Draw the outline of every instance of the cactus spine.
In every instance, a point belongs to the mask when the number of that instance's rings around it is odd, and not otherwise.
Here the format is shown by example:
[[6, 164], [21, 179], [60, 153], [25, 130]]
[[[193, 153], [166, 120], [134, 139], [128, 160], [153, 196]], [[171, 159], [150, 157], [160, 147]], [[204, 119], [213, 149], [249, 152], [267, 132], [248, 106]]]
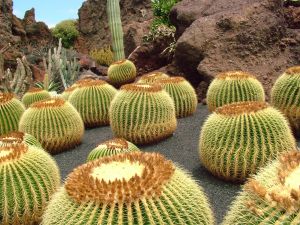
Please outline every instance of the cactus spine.
[[193, 225], [197, 224], [208, 225], [214, 224], [212, 212], [206, 197], [203, 193], [202, 190], [190, 176], [184, 171], [175, 167], [173, 163], [167, 160], [161, 155], [157, 153], [147, 153], [135, 152], [107, 157], [87, 163], [75, 169], [68, 177], [65, 184], [53, 198], [43, 217], [42, 225], [63, 225], [68, 223], [71, 219], [73, 224], [80, 224], [91, 225], [98, 224], [123, 225], [128, 224], [143, 225], [147, 224], [152, 225], [178, 224], [187, 225]]
[[0, 146], [4, 146], [9, 145], [12, 143], [24, 143], [27, 145], [32, 145], [36, 147], [42, 148], [42, 147], [39, 141], [33, 136], [29, 134], [21, 132], [13, 132], [3, 135], [0, 136]]
[[131, 61], [127, 60], [120, 60], [122, 61], [118, 61], [111, 64], [108, 69], [108, 77], [110, 82], [114, 85], [119, 86], [124, 84], [129, 83], [134, 81], [136, 76], [136, 68], [134, 64]]
[[175, 130], [177, 126], [177, 122], [175, 112], [174, 102], [166, 91], [164, 91], [160, 85], [138, 84], [129, 84], [121, 87], [120, 91], [116, 95], [111, 104], [109, 112], [110, 122], [112, 130], [117, 137], [122, 137], [136, 144], [141, 144], [152, 143], [164, 139], [172, 134]]
[[249, 224], [253, 225], [266, 224], [278, 224], [295, 225], [300, 224], [300, 184], [299, 180], [300, 168], [300, 155], [299, 151], [292, 151], [282, 155], [279, 159], [273, 162], [263, 169], [255, 176], [247, 182], [239, 196], [235, 200], [232, 205], [224, 220], [223, 225], [238, 225]]
[[214, 111], [217, 108], [224, 105], [235, 102], [250, 101], [265, 101], [265, 96], [263, 87], [261, 83], [252, 75], [244, 72], [238, 71], [233, 71], [231, 72], [227, 72], [219, 74], [210, 84], [207, 93], [207, 104], [210, 111]]
[[284, 74], [278, 78], [273, 87], [271, 93], [271, 99], [272, 105], [282, 111], [288, 118], [292, 128], [297, 136], [300, 136], [300, 79], [300, 66], [295, 66], [297, 67], [292, 67], [286, 70]]
[[170, 77], [166, 74], [161, 72], [151, 72], [153, 73], [146, 74], [141, 77], [137, 82], [138, 83], [142, 83], [151, 84], [155, 83], [160, 80], [164, 78], [168, 78]]
[[261, 167], [271, 160], [275, 159], [281, 152], [296, 148], [296, 143], [286, 119], [279, 111], [269, 106], [263, 102], [240, 102], [230, 104], [219, 108], [207, 119], [202, 128], [200, 137], [199, 152], [202, 164], [213, 174], [223, 179], [240, 182], [245, 180], [249, 175], [254, 173]]
[[110, 156], [119, 154], [132, 152], [135, 151], [140, 151], [138, 147], [133, 144], [134, 143], [129, 142], [122, 138], [114, 138], [98, 145], [97, 147], [90, 152], [88, 156], [87, 161], [90, 161], [98, 159], [106, 156]]
[[51, 97], [50, 93], [48, 91], [38, 88], [32, 88], [28, 90], [22, 98], [22, 101], [26, 108], [27, 108], [33, 103], [41, 100], [48, 99]]

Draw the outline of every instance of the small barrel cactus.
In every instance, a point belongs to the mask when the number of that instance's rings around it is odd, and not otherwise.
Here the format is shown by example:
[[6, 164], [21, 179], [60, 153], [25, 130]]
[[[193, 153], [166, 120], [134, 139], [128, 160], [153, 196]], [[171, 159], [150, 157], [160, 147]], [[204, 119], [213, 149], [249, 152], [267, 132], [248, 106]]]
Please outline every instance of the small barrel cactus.
[[264, 168], [255, 176], [247, 182], [239, 196], [235, 200], [232, 205], [224, 220], [223, 225], [242, 225], [246, 224], [257, 225], [267, 225], [271, 224], [290, 225], [296, 225], [300, 224], [300, 187], [300, 153], [297, 151], [291, 151], [287, 153], [284, 153], [281, 157]]
[[22, 224], [31, 225], [38, 224], [45, 209], [52, 195], [57, 189], [60, 184], [60, 176], [58, 167], [56, 163], [49, 154], [34, 146], [29, 146], [22, 143], [15, 143], [13, 144], [4, 146], [0, 146], [0, 185], [1, 189], [0, 200], [0, 224], [6, 225], [11, 224]]
[[170, 77], [166, 74], [161, 72], [151, 72], [153, 73], [146, 74], [141, 77], [140, 78], [137, 82], [138, 83], [144, 83], [151, 84], [155, 83], [160, 80], [164, 78], [168, 78]]
[[202, 164], [213, 174], [226, 180], [241, 182], [245, 180], [249, 175], [255, 173], [259, 167], [263, 166], [269, 161], [274, 159], [282, 152], [296, 148], [296, 143], [286, 119], [280, 112], [264, 102], [240, 102], [230, 104], [219, 108], [207, 119], [202, 128], [200, 138], [199, 153]]
[[297, 136], [300, 136], [300, 78], [300, 66], [295, 66], [297, 67], [292, 67], [287, 70], [278, 78], [273, 87], [271, 93], [271, 99], [272, 105], [282, 111], [287, 117], [290, 123], [292, 128]]
[[70, 149], [80, 144], [83, 136], [84, 130], [84, 125], [82, 120], [79, 114], [75, 108], [68, 102], [60, 98], [51, 98], [51, 99], [40, 101], [33, 104], [28, 108], [22, 116], [20, 122], [19, 126], [19, 130], [25, 133], [28, 133], [36, 137], [38, 141], [40, 141], [44, 149], [54, 154], [65, 150]]
[[22, 101], [26, 108], [27, 108], [33, 103], [38, 101], [47, 99], [51, 98], [51, 96], [49, 92], [40, 88], [31, 88], [26, 92], [22, 98]]
[[265, 96], [263, 87], [261, 83], [251, 74], [239, 71], [235, 71], [231, 72], [227, 72], [219, 74], [210, 84], [207, 93], [207, 103], [209, 111], [213, 111], [217, 108], [224, 105], [235, 102], [250, 101], [265, 101]]
[[138, 147], [133, 144], [134, 143], [129, 142], [122, 138], [115, 138], [110, 140], [109, 140], [99, 144], [96, 148], [91, 151], [88, 156], [87, 161], [91, 161], [97, 159], [107, 156], [110, 156], [125, 153], [136, 151], [140, 151]]
[[64, 90], [64, 91], [61, 95], [64, 100], [68, 100], [69, 97], [77, 87], [77, 85], [70, 87]]
[[77, 110], [80, 114], [86, 127], [95, 127], [103, 125], [109, 125], [109, 110], [110, 104], [117, 91], [115, 88], [106, 82], [101, 80], [86, 80], [88, 81], [80, 83], [77, 89], [73, 91], [68, 100]]
[[12, 143], [24, 143], [27, 145], [32, 145], [37, 147], [42, 148], [42, 147], [39, 141], [33, 136], [29, 134], [21, 132], [13, 132], [3, 135], [0, 136], [0, 146], [4, 146], [9, 145]]
[[98, 224], [123, 225], [127, 224], [136, 225], [144, 225], [148, 224], [159, 225], [171, 224], [194, 225], [210, 225], [214, 224], [212, 212], [207, 199], [202, 190], [192, 178], [183, 170], [175, 167], [173, 163], [157, 153], [147, 153], [136, 152], [132, 153], [116, 155], [92, 161], [77, 168], [69, 175], [64, 186], [56, 194], [52, 199], [43, 217], [42, 225], [66, 225], [71, 219], [73, 224], [80, 224], [91, 225]]
[[179, 117], [185, 117], [191, 115], [196, 111], [198, 102], [196, 93], [194, 89], [190, 83], [182, 77], [168, 77], [170, 78], [165, 78], [158, 80], [158, 83], [163, 86], [163, 87], [173, 100], [175, 105], [176, 116]]
[[20, 119], [25, 110], [25, 108], [23, 104], [19, 100], [15, 98], [14, 94], [8, 93], [0, 93], [0, 135], [10, 133], [8, 132], [16, 131], [18, 130], [18, 126], [19, 122]]
[[124, 138], [136, 144], [144, 144], [156, 142], [165, 138], [173, 134], [177, 126], [174, 103], [169, 95], [160, 85], [142, 84], [128, 84], [121, 87], [120, 91], [116, 95], [111, 104], [109, 112], [110, 122], [112, 130], [116, 136]]
[[121, 60], [111, 64], [108, 69], [108, 77], [110, 82], [114, 85], [115, 85], [119, 86], [124, 84], [133, 82], [135, 80], [136, 76], [136, 68], [134, 64], [131, 61], [127, 60]]

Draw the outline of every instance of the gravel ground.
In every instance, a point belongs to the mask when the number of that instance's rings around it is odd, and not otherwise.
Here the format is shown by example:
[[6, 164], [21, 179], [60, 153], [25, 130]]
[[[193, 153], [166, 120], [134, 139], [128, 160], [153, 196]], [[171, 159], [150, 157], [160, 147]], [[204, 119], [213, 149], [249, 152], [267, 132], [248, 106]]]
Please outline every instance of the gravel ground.
[[[199, 105], [196, 113], [192, 116], [178, 120], [178, 128], [173, 136], [159, 143], [147, 146], [141, 146], [141, 150], [159, 152], [175, 162], [182, 167], [188, 170], [192, 175], [204, 189], [209, 199], [213, 209], [217, 223], [218, 225], [220, 223], [234, 197], [240, 189], [240, 185], [235, 184], [222, 181], [212, 176], [200, 163], [198, 155], [198, 145], [200, 130], [202, 125], [209, 113], [206, 106]], [[89, 152], [101, 142], [105, 141], [113, 137], [110, 127], [108, 126], [87, 130], [86, 131], [82, 144], [75, 149], [54, 156], [60, 168], [63, 179], [76, 167], [85, 162]]]

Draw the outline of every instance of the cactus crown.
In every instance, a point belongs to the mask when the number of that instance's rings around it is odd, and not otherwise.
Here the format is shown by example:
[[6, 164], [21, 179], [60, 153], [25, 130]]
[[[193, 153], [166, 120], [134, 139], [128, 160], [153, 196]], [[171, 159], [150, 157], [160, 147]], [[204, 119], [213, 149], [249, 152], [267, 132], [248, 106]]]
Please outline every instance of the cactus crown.
[[291, 75], [300, 74], [300, 66], [296, 66], [288, 68], [285, 72], [286, 74]]
[[115, 62], [114, 62], [110, 65], [117, 65], [122, 64], [127, 61], [125, 60], [127, 59], [122, 59], [124, 60], [119, 60]]
[[49, 99], [48, 99], [33, 103], [31, 106], [33, 108], [51, 108], [60, 107], [65, 104], [65, 100], [64, 100], [60, 98], [54, 98], [56, 97]]
[[24, 140], [24, 135], [26, 135], [22, 132], [10, 132], [12, 133], [1, 135], [0, 138], [0, 142], [9, 143], [22, 143]]
[[4, 104], [14, 98], [15, 95], [11, 93], [0, 93], [0, 104]]
[[98, 86], [103, 85], [108, 83], [102, 80], [100, 80], [86, 79], [88, 80], [84, 80], [78, 84], [78, 87], [85, 87]]
[[103, 158], [83, 165], [74, 170], [67, 179], [65, 185], [68, 195], [78, 202], [92, 201], [107, 204], [112, 204], [116, 202], [120, 202], [131, 203], [137, 200], [144, 198], [156, 196], [160, 196], [164, 184], [170, 180], [175, 170], [175, 168], [171, 161], [167, 160], [161, 155], [157, 153], [146, 153], [134, 152], [136, 153], [117, 155]]
[[7, 162], [9, 162], [20, 158], [22, 154], [26, 153], [28, 150], [28, 146], [25, 146], [27, 145], [20, 143], [22, 144], [16, 144], [12, 143], [12, 144], [5, 146], [0, 146], [0, 163]]
[[35, 87], [31, 87], [27, 92], [28, 93], [35, 93], [39, 92], [44, 91], [43, 89]]
[[99, 146], [104, 145], [109, 149], [115, 150], [116, 149], [127, 149], [128, 147], [128, 143], [125, 139], [121, 138], [115, 138], [113, 139], [112, 139], [100, 144]]
[[182, 77], [178, 76], [173, 76], [175, 77], [163, 78], [160, 80], [158, 81], [163, 84], [168, 83], [179, 83], [184, 81], [186, 80]]
[[244, 114], [247, 114], [259, 111], [264, 109], [268, 107], [269, 106], [268, 103], [259, 101], [248, 101], [246, 102], [239, 102], [233, 103], [217, 108], [215, 112], [218, 114], [229, 116]]
[[162, 87], [160, 85], [152, 84], [142, 84], [135, 83], [131, 84], [124, 85], [119, 89], [129, 91], [146, 92], [157, 92], [162, 91]]
[[241, 71], [229, 71], [227, 72], [226, 72], [218, 74], [216, 78], [219, 79], [235, 79], [233, 80], [242, 79], [252, 78], [256, 79], [255, 76], [249, 73]]
[[63, 91], [67, 93], [70, 92], [74, 91], [77, 87], [78, 86], [72, 86], [67, 88]]

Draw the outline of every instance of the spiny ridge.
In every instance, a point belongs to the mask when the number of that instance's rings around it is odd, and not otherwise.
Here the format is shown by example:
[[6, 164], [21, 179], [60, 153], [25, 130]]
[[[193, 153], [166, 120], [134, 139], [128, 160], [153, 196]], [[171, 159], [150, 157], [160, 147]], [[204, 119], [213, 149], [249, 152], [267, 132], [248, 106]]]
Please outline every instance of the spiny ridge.
[[227, 72], [219, 73], [216, 78], [219, 79], [224, 79], [228, 78], [233, 79], [242, 79], [255, 78], [256, 80], [255, 76], [249, 73], [241, 71], [229, 71]]
[[148, 92], [157, 92], [162, 91], [162, 87], [160, 85], [154, 84], [141, 84], [135, 83], [133, 84], [128, 84], [124, 85], [119, 89], [129, 91]]
[[54, 97], [50, 99], [47, 99], [33, 103], [30, 107], [35, 108], [49, 108], [60, 107], [64, 105], [65, 104], [65, 100], [61, 98], [55, 97]]

